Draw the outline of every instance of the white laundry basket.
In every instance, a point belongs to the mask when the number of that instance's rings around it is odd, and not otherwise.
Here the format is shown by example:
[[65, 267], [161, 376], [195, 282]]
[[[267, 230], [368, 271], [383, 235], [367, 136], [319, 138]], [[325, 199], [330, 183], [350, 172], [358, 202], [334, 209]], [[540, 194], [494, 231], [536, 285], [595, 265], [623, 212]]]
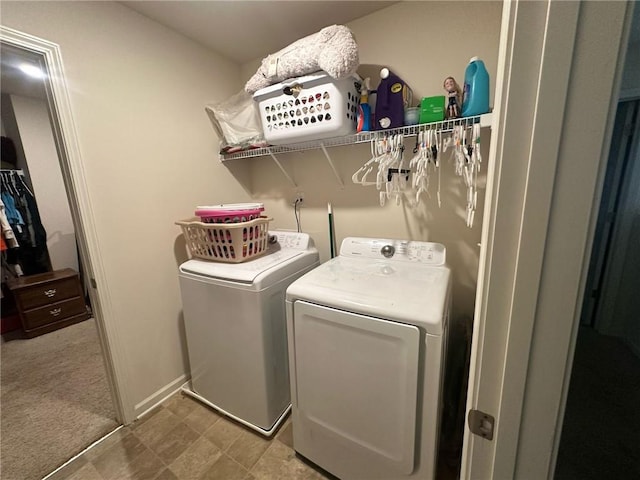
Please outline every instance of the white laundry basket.
[[316, 74], [295, 78], [255, 91], [254, 98], [258, 104], [265, 140], [274, 145], [302, 142], [352, 134], [356, 133], [358, 107], [360, 99], [360, 79], [356, 74], [337, 81], [322, 71]]

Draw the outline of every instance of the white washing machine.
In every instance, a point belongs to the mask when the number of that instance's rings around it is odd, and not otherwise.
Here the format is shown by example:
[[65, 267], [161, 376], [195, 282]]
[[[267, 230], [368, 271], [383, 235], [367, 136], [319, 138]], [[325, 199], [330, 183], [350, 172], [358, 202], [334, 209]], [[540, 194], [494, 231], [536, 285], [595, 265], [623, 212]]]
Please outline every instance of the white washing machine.
[[451, 273], [445, 262], [445, 247], [436, 243], [360, 238], [346, 238], [342, 243], [339, 256], [326, 262], [291, 284], [286, 293], [288, 342], [291, 386], [293, 445], [297, 452], [341, 479], [383, 480], [430, 479], [435, 476], [442, 386], [450, 299]]
[[267, 252], [262, 256], [244, 263], [230, 264], [192, 259], [179, 266], [179, 279], [181, 291], [188, 352], [191, 370], [191, 385], [182, 389], [201, 401], [268, 437], [275, 431], [290, 409], [290, 394], [286, 337], [285, 292], [290, 283], [319, 264], [319, 255], [308, 234], [288, 232], [269, 232], [277, 242], [270, 244]]

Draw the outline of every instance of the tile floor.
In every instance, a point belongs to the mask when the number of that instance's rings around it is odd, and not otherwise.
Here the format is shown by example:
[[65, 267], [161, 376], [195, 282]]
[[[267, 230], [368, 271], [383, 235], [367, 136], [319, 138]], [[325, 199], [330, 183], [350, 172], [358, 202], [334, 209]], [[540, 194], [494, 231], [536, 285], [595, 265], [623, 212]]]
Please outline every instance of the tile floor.
[[292, 450], [292, 434], [290, 418], [285, 421], [273, 438], [268, 439], [222, 416], [188, 396], [179, 392], [130, 426], [122, 428], [92, 448], [51, 476], [46, 480], [261, 480], [273, 480], [288, 479], [313, 480], [336, 479], [331, 475], [304, 461]]

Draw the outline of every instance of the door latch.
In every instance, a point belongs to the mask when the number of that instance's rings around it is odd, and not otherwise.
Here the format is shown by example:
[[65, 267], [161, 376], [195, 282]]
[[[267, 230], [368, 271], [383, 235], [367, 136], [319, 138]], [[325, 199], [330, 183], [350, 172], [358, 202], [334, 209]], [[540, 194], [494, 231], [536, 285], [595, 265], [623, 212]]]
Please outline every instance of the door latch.
[[468, 416], [468, 424], [471, 432], [488, 440], [492, 440], [493, 438], [495, 421], [494, 417], [478, 410], [470, 410]]

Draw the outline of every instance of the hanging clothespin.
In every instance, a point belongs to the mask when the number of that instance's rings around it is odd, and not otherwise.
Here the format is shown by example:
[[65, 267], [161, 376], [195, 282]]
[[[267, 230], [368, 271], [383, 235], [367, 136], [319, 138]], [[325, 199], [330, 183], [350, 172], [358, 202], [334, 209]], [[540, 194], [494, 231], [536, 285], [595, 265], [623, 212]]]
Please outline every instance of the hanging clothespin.
[[472, 137], [474, 145], [473, 153], [475, 157], [475, 160], [477, 164], [477, 170], [479, 173], [480, 165], [482, 161], [481, 152], [481, 132], [480, 123], [475, 123], [473, 126], [473, 130]]
[[462, 125], [457, 125], [454, 127], [453, 136], [455, 147], [454, 152], [456, 164], [455, 166], [456, 170], [456, 174], [459, 176], [463, 175], [463, 167], [465, 162], [465, 158], [463, 146], [463, 138], [464, 130]]
[[434, 164], [437, 168], [439, 166], [438, 155], [438, 131], [434, 129], [432, 132], [431, 153], [431, 157]]

